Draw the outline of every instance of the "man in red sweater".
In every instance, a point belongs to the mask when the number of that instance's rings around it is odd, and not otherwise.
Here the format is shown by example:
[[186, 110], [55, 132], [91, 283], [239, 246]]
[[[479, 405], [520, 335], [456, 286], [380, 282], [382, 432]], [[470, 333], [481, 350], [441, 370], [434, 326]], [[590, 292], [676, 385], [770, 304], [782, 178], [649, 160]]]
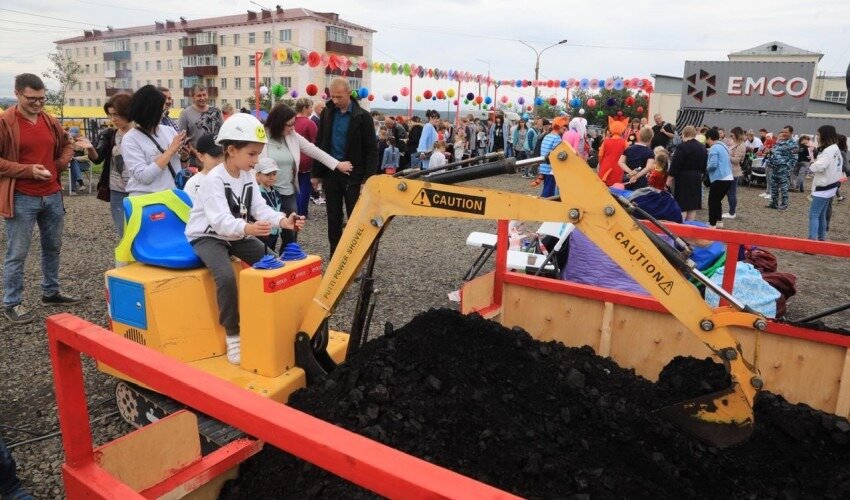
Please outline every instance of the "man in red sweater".
[[73, 155], [74, 145], [55, 118], [43, 111], [47, 93], [42, 81], [37, 75], [25, 73], [15, 78], [15, 94], [19, 103], [5, 111], [0, 119], [0, 213], [6, 220], [7, 249], [3, 268], [4, 316], [13, 323], [27, 323], [33, 320], [32, 313], [23, 306], [24, 266], [30, 246], [34, 226], [38, 225], [41, 245], [42, 301], [44, 305], [65, 305], [79, 302], [79, 298], [60, 293], [59, 278], [60, 253], [65, 210], [61, 191], [60, 174], [66, 169]]

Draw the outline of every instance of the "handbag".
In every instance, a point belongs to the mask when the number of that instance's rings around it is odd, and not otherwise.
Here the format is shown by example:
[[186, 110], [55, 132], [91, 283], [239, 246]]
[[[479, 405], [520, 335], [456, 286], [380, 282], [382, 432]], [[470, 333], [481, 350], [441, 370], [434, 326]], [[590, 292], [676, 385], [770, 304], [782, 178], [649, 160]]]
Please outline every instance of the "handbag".
[[97, 191], [96, 198], [103, 201], [107, 202], [111, 202], [111, 191], [108, 185], [105, 185], [98, 183], [97, 187]]
[[[182, 189], [185, 184], [185, 179], [180, 179], [172, 167], [169, 159], [167, 163], [168, 169], [171, 174], [177, 188]], [[160, 153], [164, 155], [165, 151], [154, 138], [145, 130], [137, 126], [135, 128], [149, 138], [154, 145]]]
[[710, 187], [711, 183], [710, 178], [707, 172], [703, 174], [702, 183], [706, 188]]

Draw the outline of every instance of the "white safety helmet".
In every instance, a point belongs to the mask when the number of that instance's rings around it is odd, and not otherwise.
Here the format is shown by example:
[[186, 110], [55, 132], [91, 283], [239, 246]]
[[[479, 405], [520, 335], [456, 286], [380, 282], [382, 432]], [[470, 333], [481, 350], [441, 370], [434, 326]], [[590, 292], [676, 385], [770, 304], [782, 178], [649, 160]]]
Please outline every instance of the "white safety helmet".
[[244, 113], [237, 113], [227, 119], [220, 128], [215, 141], [216, 145], [221, 145], [221, 141], [241, 141], [261, 143], [267, 143], [267, 138], [265, 128], [259, 120], [250, 114]]

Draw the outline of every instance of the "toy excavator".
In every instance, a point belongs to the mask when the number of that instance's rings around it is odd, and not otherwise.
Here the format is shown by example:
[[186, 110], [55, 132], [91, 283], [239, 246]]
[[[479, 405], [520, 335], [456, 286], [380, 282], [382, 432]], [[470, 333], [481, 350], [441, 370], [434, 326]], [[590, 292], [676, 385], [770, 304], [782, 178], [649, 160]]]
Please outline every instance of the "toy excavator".
[[[218, 323], [215, 288], [211, 275], [198, 262], [181, 231], [186, 214], [170, 191], [148, 206], [125, 204], [129, 230], [122, 246], [138, 263], [108, 271], [106, 278], [113, 332], [266, 397], [285, 403], [291, 393], [318, 379], [357, 350], [371, 314], [372, 275], [379, 238], [396, 216], [565, 221], [572, 223], [653, 296], [724, 363], [732, 378], [729, 389], [663, 408], [659, 412], [698, 437], [723, 448], [746, 440], [753, 431], [753, 400], [763, 383], [756, 369], [744, 360], [741, 347], [729, 330], [734, 327], [763, 330], [767, 322], [700, 273], [688, 258], [688, 244], [668, 232], [675, 242], [672, 246], [630, 215], [639, 209], [623, 198], [614, 197], [583, 160], [565, 143], [548, 157], [561, 194], [554, 200], [453, 184], [513, 172], [517, 167], [547, 161], [544, 157], [521, 161], [490, 156], [488, 163], [460, 168], [372, 176], [366, 183], [336, 250], [323, 275], [319, 256], [298, 256], [277, 270], [248, 269], [234, 262], [238, 277], [242, 346], [241, 367], [226, 361], [224, 332]], [[140, 427], [180, 407], [176, 403], [148, 390], [106, 365], [99, 368], [122, 379], [115, 392], [123, 418]], [[328, 331], [327, 318], [368, 257], [351, 334]], [[214, 447], [232, 439], [239, 432], [202, 417], [200, 425], [205, 446]], [[731, 307], [710, 308], [687, 278], [696, 278], [731, 303]]]

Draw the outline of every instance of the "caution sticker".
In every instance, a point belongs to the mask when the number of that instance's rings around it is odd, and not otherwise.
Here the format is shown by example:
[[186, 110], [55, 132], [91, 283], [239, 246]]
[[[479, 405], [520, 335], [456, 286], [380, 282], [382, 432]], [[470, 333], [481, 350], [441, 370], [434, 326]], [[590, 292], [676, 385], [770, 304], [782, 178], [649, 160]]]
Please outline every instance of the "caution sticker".
[[411, 204], [420, 206], [437, 208], [454, 211], [484, 215], [486, 207], [486, 198], [482, 197], [437, 190], [432, 189], [422, 188], [416, 195]]

